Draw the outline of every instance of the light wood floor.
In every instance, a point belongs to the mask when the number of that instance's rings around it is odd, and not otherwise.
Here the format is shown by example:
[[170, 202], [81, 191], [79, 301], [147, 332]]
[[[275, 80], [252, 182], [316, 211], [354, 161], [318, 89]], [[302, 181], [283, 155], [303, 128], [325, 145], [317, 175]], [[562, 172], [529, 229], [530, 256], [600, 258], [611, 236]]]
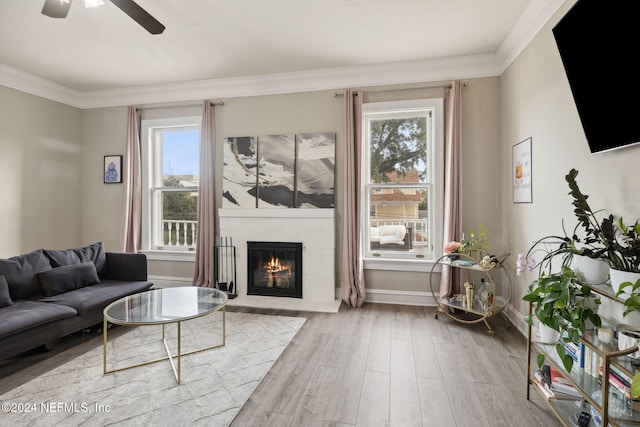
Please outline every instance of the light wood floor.
[[[229, 307], [228, 311], [242, 311], [269, 314], [304, 316], [308, 320], [232, 422], [232, 427], [277, 426], [367, 427], [384, 426], [400, 427], [421, 426], [500, 426], [519, 427], [561, 425], [535, 391], [531, 391], [532, 401], [526, 401], [526, 340], [515, 328], [507, 329], [502, 315], [488, 320], [497, 333], [491, 337], [482, 323], [467, 325], [452, 320], [441, 314], [436, 321], [433, 308], [378, 304], [368, 304], [357, 310], [342, 306], [338, 314], [308, 313]], [[101, 335], [79, 334], [62, 342], [61, 347], [48, 353], [34, 352], [0, 363], [0, 394], [29, 380], [102, 343]]]

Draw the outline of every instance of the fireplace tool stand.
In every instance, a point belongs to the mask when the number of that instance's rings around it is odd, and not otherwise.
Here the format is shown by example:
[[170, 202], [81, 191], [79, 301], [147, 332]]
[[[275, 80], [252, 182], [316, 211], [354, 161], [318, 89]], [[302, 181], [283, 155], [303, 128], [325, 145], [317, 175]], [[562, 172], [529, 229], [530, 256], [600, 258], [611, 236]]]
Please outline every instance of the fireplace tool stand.
[[227, 293], [229, 299], [237, 298], [237, 291], [236, 286], [237, 282], [236, 277], [236, 249], [232, 242], [232, 238], [228, 237], [220, 237], [218, 243], [215, 247], [215, 253], [216, 261], [214, 265], [215, 287], [220, 290]]

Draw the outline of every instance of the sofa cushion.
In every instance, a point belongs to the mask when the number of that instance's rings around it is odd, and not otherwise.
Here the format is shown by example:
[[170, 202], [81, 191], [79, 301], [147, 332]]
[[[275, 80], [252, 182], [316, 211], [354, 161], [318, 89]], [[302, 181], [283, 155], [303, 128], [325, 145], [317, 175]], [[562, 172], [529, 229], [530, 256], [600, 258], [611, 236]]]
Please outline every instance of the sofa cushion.
[[405, 236], [406, 232], [406, 227], [403, 225], [388, 225], [379, 227], [379, 233], [381, 237], [379, 241], [381, 245], [388, 244], [404, 244], [403, 240]]
[[37, 276], [40, 281], [44, 295], [47, 296], [52, 296], [80, 288], [86, 286], [94, 285], [100, 283], [94, 263], [91, 261], [63, 266], [54, 268], [45, 272], [39, 273]]
[[94, 263], [99, 277], [103, 277], [106, 264], [106, 257], [103, 244], [101, 241], [93, 244], [79, 248], [63, 250], [44, 250], [46, 256], [50, 259], [52, 267], [57, 267], [75, 264], [79, 264], [84, 262], [91, 261]]
[[99, 284], [74, 290], [56, 295], [51, 297], [45, 297], [39, 301], [65, 305], [73, 308], [81, 315], [98, 309], [100, 310], [104, 309], [110, 303], [122, 297], [147, 290], [152, 286], [152, 283], [144, 281], [138, 281], [128, 282], [122, 281], [104, 280]]
[[52, 269], [48, 259], [44, 254], [42, 248], [34, 251], [24, 254], [6, 259], [0, 259], [0, 275], [4, 276], [8, 284], [10, 295], [13, 300], [25, 299], [42, 293], [40, 283], [36, 275], [41, 272]]
[[14, 304], [13, 303], [13, 302], [10, 295], [8, 285], [4, 276], [0, 276], [0, 308], [6, 307]]
[[42, 303], [37, 301], [21, 300], [0, 310], [0, 338], [14, 334], [48, 323], [76, 316], [77, 314], [76, 310], [68, 306]]

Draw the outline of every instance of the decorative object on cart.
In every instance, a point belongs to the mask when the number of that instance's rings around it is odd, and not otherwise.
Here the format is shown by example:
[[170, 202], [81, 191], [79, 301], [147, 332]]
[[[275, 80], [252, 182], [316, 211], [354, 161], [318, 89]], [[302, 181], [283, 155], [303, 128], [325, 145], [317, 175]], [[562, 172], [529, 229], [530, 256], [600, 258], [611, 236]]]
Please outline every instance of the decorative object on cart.
[[[589, 321], [597, 327], [601, 326], [601, 318], [591, 304], [590, 297], [594, 296], [590, 288], [582, 284], [578, 277], [572, 269], [563, 265], [559, 273], [542, 273], [529, 287], [529, 292], [522, 298], [533, 305], [533, 315], [529, 314], [525, 316], [525, 321], [531, 325], [535, 316], [539, 322], [559, 332], [561, 336], [556, 345], [556, 351], [567, 371], [571, 371], [574, 360], [566, 353], [564, 344], [568, 342], [578, 342], [585, 331]], [[544, 362], [544, 355], [539, 355], [538, 363], [540, 367]], [[594, 302], [600, 305], [600, 299], [595, 297]]]
[[[466, 255], [468, 259], [477, 263], [483, 259], [487, 255], [488, 245], [488, 234], [486, 226], [481, 225], [479, 234], [472, 230], [468, 233], [469, 237], [465, 238], [464, 232], [460, 241], [453, 241], [445, 243], [442, 250], [449, 260], [452, 260], [458, 258], [460, 254]], [[496, 256], [490, 255], [490, 259], [497, 260]]]
[[226, 292], [229, 299], [233, 299], [237, 296], [236, 283], [237, 285], [236, 272], [236, 250], [231, 237], [220, 237], [218, 243], [215, 248], [215, 255], [216, 259], [214, 277], [217, 279], [215, 285], [217, 289]]

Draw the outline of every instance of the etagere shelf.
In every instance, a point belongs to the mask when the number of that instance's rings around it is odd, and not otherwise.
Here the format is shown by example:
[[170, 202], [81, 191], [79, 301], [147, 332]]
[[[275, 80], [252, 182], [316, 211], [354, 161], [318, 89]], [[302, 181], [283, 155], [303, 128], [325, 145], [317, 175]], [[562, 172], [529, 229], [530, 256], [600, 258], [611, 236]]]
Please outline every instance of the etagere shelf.
[[[640, 425], [640, 412], [628, 406], [624, 410], [620, 410], [620, 405], [612, 405], [611, 396], [620, 396], [620, 392], [610, 382], [610, 375], [612, 368], [617, 370], [628, 378], [632, 378], [639, 369], [627, 355], [637, 351], [637, 347], [619, 350], [615, 339], [609, 343], [599, 342], [596, 330], [588, 330], [580, 340], [584, 347], [597, 355], [598, 364], [602, 366], [602, 375], [593, 376], [580, 366], [579, 362], [575, 362], [571, 372], [566, 371], [557, 354], [555, 344], [547, 344], [534, 341], [532, 334], [532, 326], [528, 325], [527, 348], [528, 353], [527, 364], [527, 397], [529, 401], [531, 388], [536, 389], [548, 403], [555, 414], [564, 426], [578, 426], [577, 419], [582, 411], [592, 414], [588, 427], [604, 426], [623, 427]], [[583, 397], [578, 400], [570, 400], [558, 398], [547, 398], [537, 383], [533, 380], [534, 375], [532, 363], [532, 357], [539, 354], [545, 355], [545, 363], [552, 363]], [[615, 296], [612, 287], [605, 285], [587, 285], [595, 292], [604, 298], [608, 298], [621, 304], [624, 302]], [[603, 321], [603, 325], [616, 329], [616, 321], [601, 316]], [[601, 419], [599, 424], [595, 418], [593, 408]], [[533, 314], [533, 304], [529, 304], [529, 315]], [[627, 405], [632, 405], [630, 399]]]
[[[462, 323], [473, 323], [484, 322], [490, 334], [495, 334], [487, 319], [500, 313], [503, 315], [507, 328], [510, 324], [503, 312], [511, 299], [512, 287], [511, 279], [504, 266], [504, 262], [510, 254], [506, 254], [495, 258], [495, 268], [487, 269], [480, 266], [474, 258], [465, 254], [447, 254], [439, 258], [432, 266], [429, 277], [430, 287], [433, 297], [438, 306], [435, 315], [436, 320], [439, 313], [443, 313], [455, 320]], [[434, 280], [434, 274], [438, 270], [437, 266], [447, 266], [465, 271], [471, 275], [475, 274], [486, 277], [491, 288], [493, 297], [489, 303], [483, 305], [479, 298], [478, 292], [470, 303], [464, 304], [463, 295], [456, 295], [440, 298], [435, 295], [439, 292], [440, 279]], [[506, 278], [506, 285], [501, 296], [492, 276], [501, 271]], [[436, 293], [435, 284], [438, 288]]]

